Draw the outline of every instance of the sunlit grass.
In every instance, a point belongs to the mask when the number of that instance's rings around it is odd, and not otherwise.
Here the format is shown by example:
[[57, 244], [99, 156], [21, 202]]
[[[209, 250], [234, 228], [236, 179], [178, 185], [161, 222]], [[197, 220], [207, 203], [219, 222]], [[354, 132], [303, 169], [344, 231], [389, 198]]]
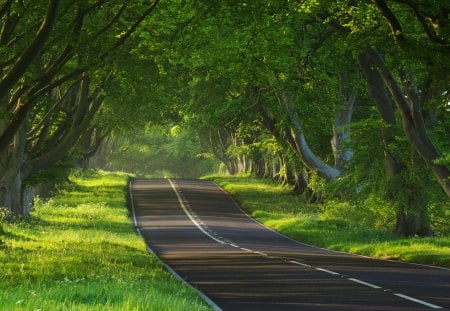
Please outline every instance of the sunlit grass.
[[0, 237], [0, 310], [204, 310], [208, 309], [197, 295], [167, 272], [159, 261], [147, 252], [144, 241], [136, 235], [125, 205], [125, 193], [126, 175], [99, 172], [71, 178], [72, 184], [55, 197], [45, 202], [38, 201], [31, 217], [31, 221], [12, 224], [3, 224], [4, 232]]
[[365, 214], [349, 204], [333, 205], [324, 206], [309, 204], [300, 196], [293, 195], [290, 188], [277, 185], [271, 181], [248, 177], [208, 176], [207, 178], [215, 181], [223, 187], [255, 218], [262, 223], [288, 236], [306, 243], [335, 250], [351, 252], [381, 258], [399, 260], [418, 263], [439, 265], [450, 267], [450, 237], [444, 236], [433, 238], [402, 238], [387, 231], [370, 226], [371, 222], [375, 223], [376, 219], [371, 219], [369, 211]]

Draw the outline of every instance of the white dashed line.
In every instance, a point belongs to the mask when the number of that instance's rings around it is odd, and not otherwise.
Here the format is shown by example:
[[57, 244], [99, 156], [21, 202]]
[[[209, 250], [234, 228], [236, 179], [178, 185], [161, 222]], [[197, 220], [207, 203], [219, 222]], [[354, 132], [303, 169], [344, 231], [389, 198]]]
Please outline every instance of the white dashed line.
[[196, 226], [199, 230], [212, 239], [221, 244], [227, 244], [226, 242], [219, 239], [213, 236], [206, 231], [201, 224], [197, 221], [196, 216], [195, 214], [195, 216], [191, 213], [186, 205], [183, 200], [179, 192], [174, 184], [170, 178], [169, 180], [168, 180], [176, 195], [178, 199], [180, 205], [185, 213]]
[[240, 249], [245, 251], [248, 252], [254, 252], [251, 250], [246, 248], [240, 247]]
[[336, 275], [341, 275], [341, 274], [327, 269], [319, 268], [315, 268], [316, 270], [324, 272], [329, 274]]
[[442, 309], [443, 307], [433, 304], [417, 299], [406, 295], [395, 293], [394, 294], [394, 295], [408, 300], [411, 301], [421, 304], [434, 309]]
[[257, 251], [253, 251], [253, 253], [258, 254], [262, 256], [266, 257], [269, 256], [265, 253]]
[[311, 268], [311, 266], [307, 264], [302, 263], [297, 261], [291, 260], [292, 261], [288, 261], [291, 263], [302, 266], [306, 267]]
[[[193, 286], [180, 276], [176, 271], [172, 269], [169, 265], [162, 261], [163, 264], [169, 272], [177, 278], [181, 282], [190, 288], [200, 296], [208, 305], [212, 307], [214, 311], [223, 311], [218, 305], [202, 292], [200, 290]], [[132, 180], [129, 183], [129, 190], [131, 205], [133, 220], [136, 229], [139, 235], [142, 236], [141, 230], [137, 227], [137, 221], [134, 206], [134, 200], [132, 192]], [[151, 247], [147, 245], [147, 251], [156, 257], [158, 257], [157, 255]]]
[[[274, 257], [262, 252], [252, 250], [247, 248], [241, 247], [218, 235], [204, 223], [200, 219], [196, 214], [192, 212], [190, 205], [184, 197], [181, 190], [178, 190], [174, 183], [170, 179], [168, 180], [174, 191], [182, 208], [186, 214], [199, 230], [212, 239], [221, 244], [228, 245], [242, 250], [246, 252], [254, 253], [269, 258], [281, 258], [279, 257]], [[381, 289], [382, 287], [354, 278], [349, 278], [337, 272], [322, 268], [316, 268], [298, 261], [290, 260], [288, 262], [305, 267], [310, 268], [333, 275], [344, 277], [353, 282], [375, 289]], [[418, 303], [433, 309], [441, 309], [443, 307], [433, 304], [405, 295], [397, 293], [394, 293], [395, 296], [414, 302]], [[137, 228], [137, 223], [134, 211], [133, 200], [131, 195], [133, 218], [133, 222]], [[220, 189], [227, 194], [222, 188], [218, 187]], [[131, 182], [130, 184], [130, 195], [131, 193]], [[238, 204], [234, 201], [235, 204], [240, 208]], [[251, 220], [252, 218], [247, 215], [246, 214]], [[138, 233], [140, 234], [139, 228]], [[273, 230], [272, 231], [279, 233]]]
[[372, 288], [376, 289], [380, 289], [382, 287], [366, 282], [356, 279], [352, 278], [348, 278], [348, 280], [364, 285], [365, 285]]

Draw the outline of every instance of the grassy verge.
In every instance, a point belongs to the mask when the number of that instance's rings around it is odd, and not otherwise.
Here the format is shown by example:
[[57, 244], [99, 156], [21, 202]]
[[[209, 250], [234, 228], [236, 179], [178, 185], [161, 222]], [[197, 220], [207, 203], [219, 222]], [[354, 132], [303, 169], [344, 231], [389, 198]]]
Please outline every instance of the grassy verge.
[[0, 232], [0, 310], [206, 310], [210, 309], [189, 288], [181, 284], [174, 277], [164, 270], [160, 261], [147, 253], [144, 241], [136, 235], [126, 210], [124, 188], [127, 176], [121, 174], [99, 173], [71, 178], [73, 183], [52, 199], [46, 202], [39, 201], [29, 223], [3, 224], [3, 233]]
[[212, 179], [223, 187], [255, 218], [262, 223], [286, 235], [309, 244], [336, 250], [361, 254], [374, 257], [450, 267], [450, 237], [446, 236], [434, 238], [403, 238], [392, 234], [387, 230], [376, 229], [369, 223], [377, 221], [370, 218], [370, 213], [359, 209], [347, 204], [338, 203], [325, 206], [312, 205], [305, 202], [302, 197], [292, 195], [289, 188], [276, 185], [269, 180], [254, 179], [249, 177], [237, 177], [209, 176], [208, 179]]

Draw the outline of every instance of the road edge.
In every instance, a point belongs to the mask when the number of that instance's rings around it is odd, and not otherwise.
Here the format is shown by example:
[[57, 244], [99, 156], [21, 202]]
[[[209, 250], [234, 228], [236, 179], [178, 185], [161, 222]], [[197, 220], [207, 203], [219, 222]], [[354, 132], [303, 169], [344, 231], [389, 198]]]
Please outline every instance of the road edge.
[[436, 269], [450, 271], [450, 268], [439, 266], [409, 262], [373, 257], [356, 253], [353, 253], [342, 251], [330, 249], [313, 245], [297, 240], [286, 235], [272, 228], [267, 226], [256, 219], [247, 212], [235, 199], [231, 194], [216, 182], [208, 179], [207, 181], [211, 182], [213, 184], [228, 196], [239, 209], [249, 218], [253, 221], [263, 226], [277, 234], [286, 238], [293, 241], [293, 242], [314, 248], [333, 252], [338, 253], [352, 255], [360, 257], [365, 258], [382, 261], [395, 263], [409, 265], [426, 267]]
[[[149, 253], [159, 259], [166, 269], [170, 273], [177, 279], [186, 286], [191, 289], [198, 294], [201, 299], [208, 305], [213, 308], [214, 311], [223, 311], [217, 304], [206, 295], [198, 289], [189, 283], [184, 279], [172, 268], [162, 260], [158, 256], [152, 248], [146, 243], [146, 248]], [[129, 203], [131, 208], [130, 210], [132, 218], [133, 224], [137, 233], [141, 237], [143, 237], [141, 232], [138, 226], [134, 207], [134, 203], [132, 191], [131, 187], [134, 179], [130, 179], [128, 182], [128, 195]]]

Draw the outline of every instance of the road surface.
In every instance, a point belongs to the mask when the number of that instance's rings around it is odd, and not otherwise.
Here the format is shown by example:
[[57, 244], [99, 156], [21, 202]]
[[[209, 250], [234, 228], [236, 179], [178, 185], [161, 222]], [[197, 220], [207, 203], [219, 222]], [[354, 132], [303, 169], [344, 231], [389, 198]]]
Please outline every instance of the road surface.
[[135, 224], [151, 250], [182, 278], [198, 289], [216, 304], [216, 309], [229, 310], [424, 310], [450, 308], [450, 270], [425, 266], [378, 260], [314, 247], [294, 241], [258, 223], [243, 212], [233, 199], [214, 183], [200, 180], [152, 179], [132, 181], [129, 185], [132, 211]]

